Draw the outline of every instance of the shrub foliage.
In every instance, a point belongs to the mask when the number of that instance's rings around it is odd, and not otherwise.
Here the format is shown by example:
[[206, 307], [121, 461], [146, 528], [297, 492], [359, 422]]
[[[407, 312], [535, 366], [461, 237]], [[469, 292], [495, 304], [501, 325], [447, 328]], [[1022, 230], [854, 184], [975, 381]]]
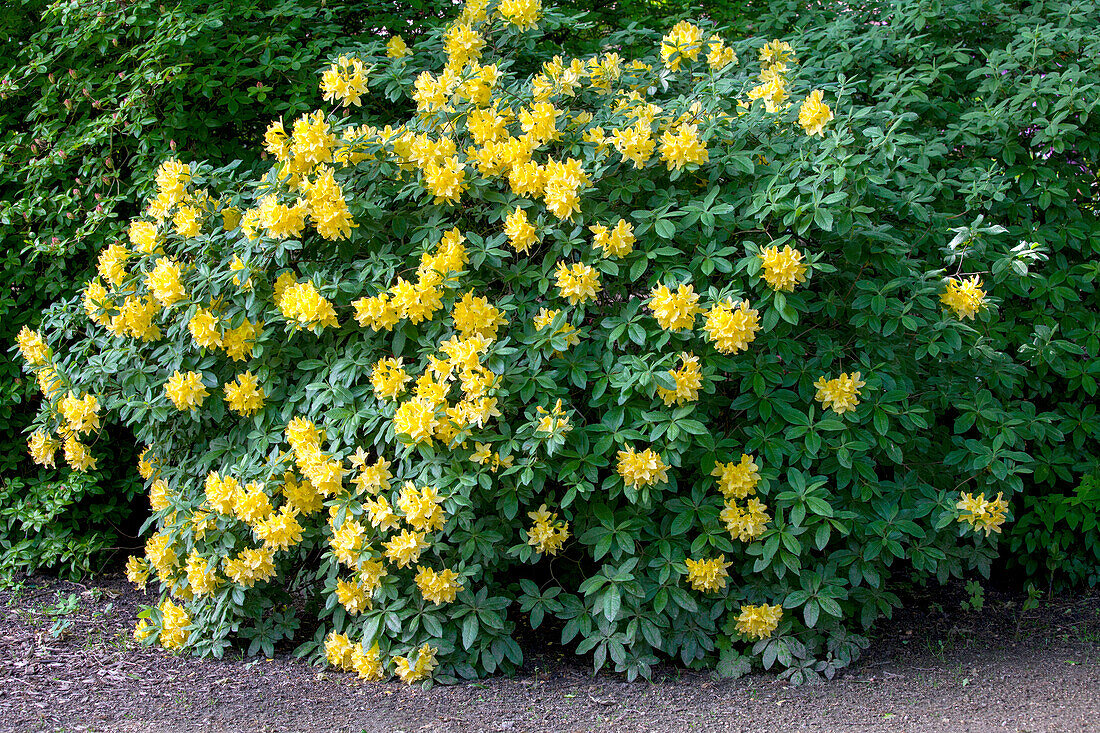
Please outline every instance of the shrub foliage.
[[[798, 681], [835, 673], [866, 645], [859, 633], [898, 604], [888, 582], [898, 567], [941, 580], [989, 568], [1008, 505], [1034, 464], [1021, 442], [1051, 435], [1053, 416], [1025, 407], [1012, 439], [983, 407], [1024, 382], [1001, 314], [1027, 289], [1046, 247], [1013, 239], [986, 203], [997, 200], [997, 182], [960, 172], [974, 195], [955, 201], [937, 170], [951, 155], [909, 131], [926, 111], [884, 106], [822, 55], [807, 58], [797, 40], [724, 39], [706, 23], [679, 23], [666, 34], [635, 29], [610, 36], [600, 54], [579, 60], [548, 54], [549, 39], [578, 21], [529, 0], [468, 3], [458, 20], [410, 48], [392, 37], [333, 59], [320, 78], [328, 108], [269, 126], [263, 144], [275, 161], [259, 178], [205, 163], [163, 162], [144, 213], [130, 222], [128, 243], [105, 246], [82, 297], [59, 302], [19, 345], [47, 399], [30, 441], [36, 458], [87, 470], [95, 457], [85, 447], [110, 415], [147, 446], [141, 460], [157, 531], [128, 568], [134, 580], [155, 579], [164, 595], [134, 632], [147, 641], [219, 655], [236, 638], [268, 653], [306, 621], [321, 623], [298, 652], [373, 677], [445, 681], [514, 668], [521, 660], [515, 624], [560, 624], [562, 641], [633, 679], [664, 657], [737, 675], [757, 663]], [[616, 53], [641, 39], [653, 50], [636, 60]]]

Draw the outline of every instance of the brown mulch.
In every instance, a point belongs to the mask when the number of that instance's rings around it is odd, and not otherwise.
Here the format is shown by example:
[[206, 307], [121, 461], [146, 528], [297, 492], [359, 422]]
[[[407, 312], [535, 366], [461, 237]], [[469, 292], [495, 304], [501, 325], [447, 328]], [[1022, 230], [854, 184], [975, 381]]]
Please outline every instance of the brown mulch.
[[612, 675], [591, 676], [583, 661], [555, 648], [527, 650], [528, 661], [518, 676], [423, 690], [394, 683], [360, 683], [351, 675], [317, 669], [279, 653], [275, 658], [195, 659], [140, 647], [129, 637], [136, 611], [150, 599], [118, 578], [104, 578], [90, 586], [34, 577], [15, 590], [0, 590], [0, 731], [170, 732], [175, 731], [389, 733], [491, 731], [567, 733], [573, 731], [917, 731], [1100, 731], [1100, 593], [1059, 600], [1023, 614], [1019, 598], [990, 593], [982, 613], [960, 611], [957, 590], [915, 600], [884, 627], [862, 660], [828, 684], [794, 687], [762, 673], [729, 682], [668, 666], [652, 682], [627, 683]]

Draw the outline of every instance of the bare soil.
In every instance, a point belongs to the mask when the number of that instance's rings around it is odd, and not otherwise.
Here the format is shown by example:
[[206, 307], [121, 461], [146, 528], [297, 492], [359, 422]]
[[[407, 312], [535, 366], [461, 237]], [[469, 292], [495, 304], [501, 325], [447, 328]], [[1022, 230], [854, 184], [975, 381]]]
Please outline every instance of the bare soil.
[[670, 666], [659, 671], [654, 682], [626, 683], [614, 675], [592, 676], [584, 660], [544, 641], [528, 643], [526, 665], [518, 676], [423, 690], [395, 683], [361, 683], [351, 675], [313, 668], [282, 653], [274, 658], [196, 659], [140, 647], [129, 637], [136, 611], [151, 599], [118, 578], [100, 579], [93, 586], [36, 578], [0, 594], [0, 731], [174, 732], [178, 731], [391, 733], [489, 731], [568, 733], [574, 731], [908, 731], [1100, 731], [1100, 593], [1060, 600], [1023, 613], [1019, 597], [990, 593], [982, 613], [960, 611], [961, 592], [950, 589], [911, 599], [905, 610], [883, 626], [863, 659], [828, 684], [794, 687], [763, 673], [728, 682]]

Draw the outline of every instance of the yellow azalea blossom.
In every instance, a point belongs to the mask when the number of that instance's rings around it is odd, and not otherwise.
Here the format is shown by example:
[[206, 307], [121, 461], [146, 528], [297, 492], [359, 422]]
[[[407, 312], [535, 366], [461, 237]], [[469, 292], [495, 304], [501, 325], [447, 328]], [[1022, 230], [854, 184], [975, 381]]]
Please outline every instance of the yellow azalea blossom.
[[79, 472], [85, 472], [96, 467], [96, 459], [92, 456], [89, 448], [73, 436], [65, 437], [63, 446], [66, 463], [73, 469]]
[[398, 534], [383, 544], [385, 551], [384, 555], [400, 569], [417, 562], [422, 551], [430, 546], [424, 541], [425, 533], [421, 532], [411, 532], [407, 530], [403, 530]]
[[834, 117], [833, 113], [828, 105], [823, 102], [823, 92], [815, 89], [803, 102], [799, 110], [798, 122], [808, 136], [824, 136], [824, 128]]
[[402, 681], [410, 684], [429, 678], [437, 665], [435, 657], [437, 649], [425, 643], [418, 651], [414, 661], [404, 656], [394, 656], [395, 672]]
[[502, 0], [498, 6], [498, 11], [504, 20], [522, 30], [528, 30], [537, 27], [538, 20], [541, 14], [542, 6], [541, 0]]
[[58, 405], [58, 411], [66, 419], [68, 430], [77, 435], [98, 431], [101, 424], [98, 412], [99, 408], [98, 399], [93, 395], [86, 395], [79, 399], [73, 392], [69, 391], [61, 400]]
[[167, 649], [178, 649], [183, 647], [191, 633], [186, 629], [191, 623], [191, 619], [185, 609], [166, 599], [161, 604], [159, 608], [161, 615], [161, 630], [159, 638], [162, 645]]
[[29, 453], [35, 463], [44, 466], [55, 467], [55, 454], [61, 446], [59, 441], [51, 437], [49, 433], [41, 430], [36, 430], [31, 436], [28, 441], [28, 447]]
[[250, 548], [241, 551], [232, 558], [227, 558], [224, 562], [224, 570], [227, 577], [233, 582], [246, 588], [253, 587], [256, 583], [266, 581], [275, 576], [276, 570], [273, 560], [273, 550], [266, 548]]
[[181, 266], [171, 259], [165, 257], [158, 260], [156, 266], [145, 276], [145, 283], [159, 303], [166, 308], [171, 306], [186, 296], [186, 292], [181, 281]]
[[164, 386], [164, 393], [179, 410], [195, 410], [202, 406], [204, 400], [209, 394], [202, 382], [202, 375], [197, 372], [180, 373], [177, 369]]
[[862, 381], [860, 372], [854, 372], [850, 374], [844, 372], [838, 377], [830, 380], [823, 376], [818, 379], [813, 385], [818, 389], [814, 399], [822, 403], [823, 409], [831, 409], [838, 414], [853, 411], [858, 404], [859, 391], [866, 383]]
[[343, 669], [351, 668], [352, 662], [353, 646], [346, 635], [337, 633], [333, 631], [326, 636], [324, 643], [324, 650], [326, 659], [330, 665]]
[[428, 567], [421, 567], [414, 579], [425, 600], [437, 604], [449, 603], [454, 601], [458, 592], [463, 590], [464, 586], [458, 579], [458, 574], [448, 568], [438, 572]]
[[362, 645], [356, 646], [352, 649], [350, 660], [350, 666], [358, 674], [359, 678], [369, 681], [380, 681], [386, 676], [380, 657], [379, 645], [376, 641], [369, 650], [364, 650]]
[[975, 532], [985, 531], [987, 538], [991, 532], [1001, 533], [1001, 525], [1005, 522], [1008, 509], [1008, 501], [1003, 498], [1003, 491], [994, 499], [987, 499], [984, 494], [962, 493], [960, 501], [955, 506], [961, 513], [957, 521], [968, 523]]
[[567, 521], [557, 521], [558, 516], [556, 512], [549, 512], [543, 503], [538, 510], [527, 513], [534, 523], [528, 529], [528, 543], [541, 553], [554, 555], [560, 550], [570, 535]]
[[709, 161], [709, 155], [704, 142], [699, 139], [697, 125], [685, 123], [664, 132], [660, 140], [660, 159], [665, 162], [669, 170], [679, 170], [686, 165], [701, 165]]
[[666, 405], [682, 405], [697, 400], [702, 383], [702, 372], [699, 365], [699, 358], [692, 354], [684, 352], [681, 356], [681, 366], [677, 369], [668, 371], [669, 376], [675, 381], [675, 388], [670, 389], [657, 385], [657, 394]]
[[715, 304], [705, 315], [704, 328], [710, 341], [714, 342], [716, 350], [724, 354], [731, 354], [747, 349], [749, 343], [755, 340], [756, 334], [760, 329], [759, 312], [750, 308], [747, 300], [743, 300], [736, 307], [731, 299], [726, 300]]
[[320, 86], [325, 101], [336, 102], [345, 107], [350, 105], [361, 106], [361, 95], [367, 91], [367, 76], [362, 61], [354, 57], [341, 56], [323, 71]]
[[726, 561], [724, 555], [720, 555], [716, 558], [699, 560], [685, 559], [688, 573], [688, 579], [693, 589], [702, 592], [715, 592], [723, 590], [726, 586], [728, 575], [727, 569], [732, 563]]
[[42, 336], [37, 332], [31, 330], [27, 326], [23, 326], [16, 336], [16, 343], [21, 355], [28, 364], [34, 366], [40, 366], [46, 363], [47, 359], [48, 348]]
[[386, 43], [387, 56], [392, 59], [398, 59], [413, 54], [407, 45], [403, 38], [399, 35], [395, 35]]
[[732, 538], [745, 542], [751, 541], [762, 534], [771, 518], [762, 502], [755, 498], [750, 498], [743, 507], [728, 499], [720, 514], [720, 518]]
[[125, 571], [128, 580], [139, 588], [144, 589], [149, 579], [151, 567], [147, 560], [136, 555], [131, 555], [127, 560]]
[[632, 446], [628, 444], [625, 449], [617, 452], [617, 471], [626, 485], [637, 488], [663, 483], [667, 481], [667, 466], [658, 454], [648, 448], [640, 452], [635, 452]]
[[763, 279], [774, 289], [780, 291], [793, 291], [796, 284], [805, 282], [808, 267], [803, 261], [803, 256], [801, 252], [786, 245], [781, 250], [776, 246], [767, 247], [762, 250], [760, 257], [763, 270]]
[[601, 250], [607, 255], [617, 257], [623, 257], [633, 252], [633, 246], [636, 240], [632, 225], [624, 219], [620, 219], [612, 230], [601, 224], [593, 225], [589, 227], [593, 235], [593, 246]]
[[563, 262], [559, 262], [555, 273], [557, 284], [560, 294], [568, 299], [571, 305], [581, 304], [590, 300], [594, 300], [596, 296], [602, 289], [599, 278], [599, 272], [592, 267], [581, 263], [576, 263], [569, 265]]
[[249, 370], [237, 376], [236, 380], [224, 384], [224, 398], [231, 410], [247, 417], [255, 414], [263, 407], [265, 392], [258, 384], [258, 380]]
[[727, 500], [738, 499], [743, 499], [753, 495], [760, 480], [759, 467], [755, 462], [754, 457], [746, 454], [742, 454], [739, 462], [717, 463], [710, 475], [717, 477], [719, 489]]
[[773, 605], [763, 604], [758, 606], [750, 605], [742, 605], [738, 616], [736, 625], [737, 631], [751, 638], [758, 639], [769, 638], [777, 628], [783, 614], [781, 605]]
[[540, 242], [536, 229], [529, 223], [526, 211], [520, 208], [516, 208], [506, 217], [504, 230], [512, 247], [519, 253], [527, 253], [532, 245]]
[[941, 296], [941, 302], [960, 319], [974, 319], [977, 312], [985, 306], [985, 293], [981, 287], [982, 283], [979, 276], [975, 275], [968, 279], [958, 280], [954, 277], [948, 278], [946, 290]]
[[648, 306], [654, 315], [662, 329], [671, 330], [693, 329], [695, 318], [701, 311], [697, 304], [700, 297], [694, 291], [693, 285], [682, 283], [674, 294], [666, 285], [660, 284], [651, 289]]

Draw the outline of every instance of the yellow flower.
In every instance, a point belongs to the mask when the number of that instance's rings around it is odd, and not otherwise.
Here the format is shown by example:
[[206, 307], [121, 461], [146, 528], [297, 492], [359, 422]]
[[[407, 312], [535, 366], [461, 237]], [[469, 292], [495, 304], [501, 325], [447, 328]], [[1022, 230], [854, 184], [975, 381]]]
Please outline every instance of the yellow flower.
[[536, 229], [529, 223], [526, 211], [520, 208], [516, 208], [506, 218], [504, 230], [512, 247], [519, 253], [527, 253], [532, 245], [540, 242]]
[[778, 64], [797, 63], [793, 49], [787, 42], [776, 39], [766, 44], [759, 51], [759, 59], [762, 65], [767, 66], [772, 66]]
[[311, 281], [287, 286], [276, 304], [283, 315], [298, 328], [305, 327], [315, 328], [338, 327], [338, 323], [332, 303], [321, 295]]
[[330, 544], [338, 560], [348, 567], [355, 568], [358, 563], [359, 556], [364, 547], [365, 535], [365, 527], [357, 520], [349, 519], [343, 523], [330, 540]]
[[349, 581], [341, 578], [337, 580], [336, 595], [338, 600], [350, 614], [356, 615], [372, 607], [372, 600], [366, 587], [354, 581]]
[[715, 304], [705, 315], [705, 329], [709, 339], [715, 343], [715, 347], [720, 353], [730, 354], [747, 349], [749, 343], [755, 340], [756, 334], [760, 329], [758, 311], [750, 308], [747, 300], [743, 300], [735, 307], [731, 299], [726, 300]]
[[958, 319], [973, 319], [977, 313], [985, 304], [985, 293], [981, 287], [982, 283], [979, 276], [975, 275], [970, 278], [959, 281], [952, 277], [948, 279], [946, 291], [941, 295], [941, 302], [955, 314]]
[[568, 418], [562, 407], [562, 400], [559, 398], [553, 408], [549, 412], [541, 406], [536, 407], [537, 413], [540, 417], [537, 428], [537, 432], [552, 434], [559, 432], [563, 434], [571, 430], [571, 426]]
[[369, 650], [364, 651], [362, 645], [354, 647], [351, 654], [350, 665], [357, 673], [360, 678], [370, 681], [382, 680], [385, 676], [384, 668], [380, 659], [379, 645], [376, 641]]
[[751, 541], [762, 534], [770, 517], [766, 510], [766, 506], [756, 498], [750, 498], [744, 508], [727, 499], [724, 509], [720, 513], [720, 519], [725, 525], [732, 538], [738, 539], [743, 542]]
[[96, 460], [91, 454], [89, 448], [78, 440], [73, 436], [68, 436], [64, 442], [64, 456], [67, 464], [73, 469], [79, 472], [85, 472], [96, 467]]
[[251, 358], [254, 348], [254, 344], [262, 324], [253, 324], [245, 318], [238, 327], [225, 331], [220, 344], [225, 350], [228, 356], [235, 361], [242, 361]]
[[51, 437], [49, 433], [41, 430], [37, 430], [31, 436], [28, 441], [28, 448], [31, 456], [35, 463], [45, 466], [55, 467], [55, 455], [60, 446], [60, 442]]
[[232, 559], [227, 558], [224, 563], [224, 569], [226, 574], [233, 582], [246, 588], [253, 587], [256, 583], [268, 580], [275, 576], [276, 571], [273, 561], [274, 551], [268, 548], [248, 548], [240, 552]]
[[191, 620], [185, 609], [175, 604], [166, 598], [161, 604], [159, 608], [161, 615], [161, 625], [160, 642], [166, 649], [178, 649], [184, 646], [190, 633], [186, 627], [190, 626]]
[[224, 398], [230, 409], [246, 417], [254, 414], [260, 410], [263, 406], [265, 395], [264, 390], [258, 386], [258, 380], [249, 370], [237, 376], [236, 381], [228, 382], [224, 385]]
[[341, 106], [361, 106], [361, 96], [367, 89], [367, 77], [362, 61], [357, 58], [341, 56], [323, 71], [320, 87], [325, 101], [338, 101]]
[[199, 347], [210, 348], [216, 346], [221, 346], [222, 340], [219, 319], [210, 311], [204, 308], [199, 308], [188, 324], [188, 328], [194, 340]]
[[742, 604], [736, 626], [738, 632], [755, 639], [769, 638], [778, 626], [783, 614], [781, 605], [771, 606], [767, 604], [756, 606]]
[[253, 525], [253, 529], [257, 538], [263, 541], [265, 550], [286, 550], [302, 541], [303, 529], [297, 518], [298, 508], [288, 505], [281, 508], [279, 512]]
[[125, 571], [128, 580], [139, 588], [144, 589], [148, 581], [151, 569], [150, 565], [145, 559], [135, 555], [131, 555], [127, 560]]
[[753, 456], [742, 454], [739, 463], [730, 462], [725, 464], [718, 462], [710, 475], [717, 477], [719, 489], [727, 500], [736, 499], [743, 499], [754, 494], [756, 487], [760, 480], [759, 467], [755, 462]]
[[292, 207], [279, 203], [274, 194], [261, 197], [256, 214], [256, 224], [265, 229], [268, 235], [276, 239], [284, 239], [300, 237], [305, 225], [309, 207], [305, 200], [299, 199]]
[[962, 512], [958, 518], [958, 522], [967, 522], [974, 531], [979, 532], [984, 531], [987, 537], [992, 532], [1001, 533], [1001, 526], [1005, 521], [1008, 508], [1008, 501], [1003, 498], [1003, 492], [999, 492], [995, 499], [986, 499], [984, 493], [976, 495], [962, 492], [960, 501], [956, 503], [956, 508]]
[[613, 129], [611, 133], [611, 142], [622, 157], [622, 162], [631, 161], [637, 169], [643, 168], [652, 155], [655, 147], [655, 142], [652, 137], [652, 131], [650, 123], [647, 119], [641, 119], [632, 127], [621, 129]]
[[437, 649], [424, 644], [418, 651], [415, 661], [411, 661], [405, 656], [394, 656], [396, 674], [401, 680], [409, 684], [428, 678], [437, 665], [435, 658]]
[[593, 245], [609, 256], [622, 257], [628, 255], [633, 249], [633, 245], [636, 241], [632, 225], [624, 219], [620, 219], [612, 230], [601, 224], [591, 226], [590, 230], [593, 234]]
[[16, 338], [16, 343], [21, 354], [28, 364], [34, 366], [40, 366], [46, 363], [47, 359], [48, 347], [39, 333], [23, 325]]
[[93, 395], [86, 395], [82, 398], [77, 398], [75, 394], [70, 391], [61, 399], [57, 409], [66, 420], [68, 430], [77, 435], [99, 430], [101, 424], [98, 413], [99, 407], [97, 398]]
[[541, 0], [501, 0], [497, 10], [505, 20], [521, 30], [528, 30], [536, 27], [542, 8]]
[[722, 590], [726, 587], [728, 573], [726, 569], [733, 563], [725, 561], [724, 555], [720, 555], [716, 558], [700, 560], [686, 559], [686, 563], [688, 574], [688, 579], [694, 590], [705, 592], [716, 592]]
[[658, 454], [648, 448], [641, 452], [635, 452], [632, 446], [628, 444], [626, 450], [618, 451], [617, 456], [618, 461], [617, 470], [625, 484], [636, 489], [641, 487], [659, 484], [667, 481], [667, 466]]
[[850, 374], [843, 373], [838, 377], [828, 381], [823, 375], [813, 385], [818, 389], [814, 399], [822, 403], [823, 409], [832, 409], [835, 413], [840, 414], [854, 410], [859, 403], [859, 389], [867, 384], [861, 379], [861, 372], [854, 372]]
[[688, 284], [681, 284], [675, 294], [665, 285], [661, 284], [652, 288], [648, 306], [653, 313], [662, 329], [670, 330], [693, 329], [695, 318], [701, 311], [697, 304], [700, 297], [694, 291], [693, 286]]
[[183, 237], [197, 237], [201, 232], [201, 216], [202, 212], [198, 208], [188, 205], [183, 205], [178, 207], [173, 217], [173, 223], [176, 229], [176, 233]]
[[169, 307], [186, 296], [186, 292], [181, 281], [181, 269], [178, 263], [166, 257], [158, 260], [156, 266], [145, 276], [145, 283], [159, 303], [164, 307]]
[[376, 395], [381, 399], [393, 400], [405, 390], [405, 384], [412, 378], [403, 368], [403, 358], [386, 357], [376, 362], [372, 370], [371, 381]]
[[194, 551], [189, 555], [185, 566], [185, 570], [189, 586], [194, 595], [199, 597], [212, 594], [217, 587], [219, 580], [217, 573], [217, 564], [215, 560], [204, 559]]
[[323, 165], [320, 172], [313, 181], [304, 183], [302, 187], [306, 194], [306, 200], [309, 216], [319, 234], [330, 241], [349, 238], [352, 228], [357, 226], [353, 220], [345, 200], [342, 188], [335, 180], [333, 169]]
[[457, 573], [449, 569], [445, 569], [437, 573], [434, 569], [422, 566], [414, 578], [425, 600], [437, 604], [451, 603], [455, 600], [457, 592], [463, 590], [464, 586], [459, 582]]
[[490, 304], [486, 298], [474, 296], [472, 291], [466, 293], [461, 300], [455, 303], [452, 315], [456, 327], [464, 339], [473, 336], [482, 336], [492, 339], [496, 338], [499, 326], [508, 324], [501, 311]]
[[170, 159], [163, 162], [156, 172], [155, 179], [159, 194], [164, 196], [168, 207], [183, 199], [186, 195], [186, 187], [191, 179], [190, 170], [188, 166], [175, 159]]
[[412, 482], [405, 482], [398, 499], [397, 506], [405, 515], [405, 519], [414, 529], [424, 531], [442, 528], [445, 522], [444, 512], [440, 506], [443, 500], [434, 487], [425, 487], [419, 492]]
[[435, 413], [435, 405], [429, 400], [418, 397], [402, 403], [395, 413], [393, 420], [394, 429], [397, 433], [407, 435], [416, 443], [425, 442], [430, 443], [439, 421]]
[[662, 61], [667, 68], [672, 71], [678, 71], [681, 61], [685, 59], [692, 61], [696, 60], [702, 48], [702, 32], [698, 27], [687, 21], [679, 21], [662, 40], [660, 51]]
[[158, 238], [157, 225], [152, 222], [137, 220], [132, 220], [128, 229], [128, 237], [130, 241], [138, 251], [147, 254], [151, 254], [156, 250]]
[[728, 65], [737, 63], [737, 57], [733, 49], [725, 46], [724, 41], [717, 36], [712, 36], [709, 41], [708, 48], [707, 62], [711, 69], [715, 71], [719, 71]]
[[386, 45], [388, 58], [398, 59], [412, 54], [405, 41], [399, 34], [390, 38]]
[[806, 280], [807, 265], [802, 262], [803, 256], [801, 252], [785, 245], [782, 250], [775, 246], [766, 247], [761, 253], [760, 257], [763, 269], [763, 278], [773, 289], [781, 291], [793, 291], [795, 285]]
[[827, 104], [822, 101], [823, 95], [822, 90], [814, 90], [803, 102], [800, 108], [798, 120], [799, 125], [803, 128], [808, 136], [818, 136], [823, 137], [825, 127], [834, 117], [833, 113]]
[[352, 661], [353, 647], [350, 641], [346, 635], [334, 632], [330, 632], [325, 639], [324, 645], [324, 649], [327, 661], [334, 667], [345, 669], [351, 667]]
[[418, 560], [421, 552], [429, 546], [424, 540], [425, 532], [411, 532], [407, 530], [403, 530], [384, 544], [385, 550], [385, 556], [397, 565], [397, 567], [402, 568], [414, 563]]
[[537, 511], [527, 512], [533, 523], [528, 530], [528, 544], [536, 548], [541, 553], [554, 555], [559, 551], [570, 535], [567, 521], [556, 521], [558, 517], [557, 513], [548, 511], [546, 505], [542, 504]]
[[702, 382], [702, 374], [697, 356], [684, 352], [681, 356], [681, 368], [667, 372], [674, 381], [676, 386], [671, 390], [657, 385], [657, 393], [666, 405], [676, 404], [680, 405], [697, 400]]
[[304, 164], [313, 164], [323, 162], [331, 162], [332, 150], [337, 142], [336, 136], [331, 133], [329, 125], [325, 118], [324, 112], [318, 110], [310, 114], [304, 115], [294, 122], [292, 131], [290, 148], [292, 157]]
[[202, 382], [202, 375], [197, 372], [180, 373], [177, 369], [164, 386], [164, 390], [166, 395], [179, 410], [193, 410], [199, 408], [209, 393], [205, 388]]
[[665, 161], [669, 170], [679, 170], [685, 165], [701, 165], [709, 161], [709, 156], [705, 143], [700, 140], [697, 131], [697, 125], [684, 123], [678, 126], [675, 130], [666, 130], [661, 137], [660, 153], [661, 159]]
[[126, 261], [129, 256], [128, 250], [122, 244], [113, 244], [101, 251], [98, 259], [97, 268], [101, 277], [110, 284], [116, 286], [121, 285], [127, 276], [126, 267]]
[[599, 279], [599, 273], [593, 267], [580, 263], [575, 263], [568, 267], [564, 262], [559, 262], [556, 272], [557, 286], [561, 295], [568, 298], [571, 305], [575, 305], [593, 300], [602, 289]]

